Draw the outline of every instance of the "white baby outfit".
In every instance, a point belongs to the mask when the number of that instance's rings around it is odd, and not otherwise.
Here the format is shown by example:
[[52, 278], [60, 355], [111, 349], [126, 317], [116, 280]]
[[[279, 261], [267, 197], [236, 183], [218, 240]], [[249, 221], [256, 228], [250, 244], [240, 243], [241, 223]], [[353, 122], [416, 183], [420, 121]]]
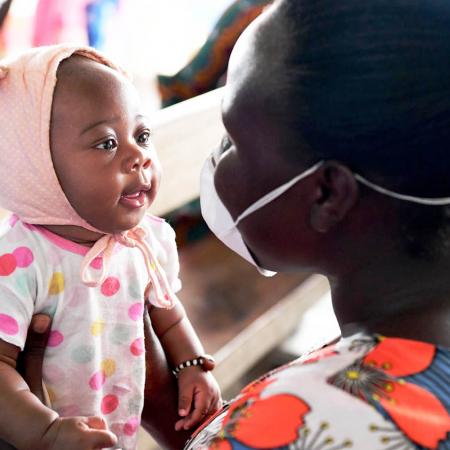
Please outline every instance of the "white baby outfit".
[[[32, 314], [41, 312], [49, 314], [53, 318], [52, 329], [45, 355], [43, 373], [53, 407], [61, 416], [102, 415], [118, 438], [117, 448], [132, 450], [136, 448], [137, 433], [142, 409], [145, 374], [144, 336], [142, 316], [144, 307], [143, 292], [149, 280], [141, 251], [116, 243], [105, 280], [97, 287], [89, 287], [81, 282], [80, 266], [88, 248], [64, 239], [39, 226], [28, 225], [13, 216], [2, 224], [0, 231], [0, 338], [23, 349]], [[174, 293], [182, 287], [178, 277], [179, 265], [174, 230], [162, 219], [147, 215], [140, 225], [146, 232], [145, 238], [163, 269]], [[102, 267], [102, 257], [98, 257], [90, 265], [89, 272], [94, 275]]]

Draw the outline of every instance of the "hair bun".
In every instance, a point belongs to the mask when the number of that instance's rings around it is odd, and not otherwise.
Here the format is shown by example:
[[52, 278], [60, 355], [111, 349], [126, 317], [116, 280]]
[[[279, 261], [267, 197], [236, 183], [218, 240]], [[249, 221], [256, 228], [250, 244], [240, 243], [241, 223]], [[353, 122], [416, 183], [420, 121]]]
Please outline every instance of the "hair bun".
[[4, 65], [0, 65], [0, 80], [5, 79], [9, 71], [9, 69], [8, 67]]

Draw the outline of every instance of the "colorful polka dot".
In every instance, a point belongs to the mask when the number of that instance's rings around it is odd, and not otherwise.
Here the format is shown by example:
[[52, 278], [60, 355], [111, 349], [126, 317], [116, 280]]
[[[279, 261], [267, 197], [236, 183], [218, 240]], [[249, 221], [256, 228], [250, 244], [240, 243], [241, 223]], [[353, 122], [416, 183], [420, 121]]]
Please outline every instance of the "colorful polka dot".
[[130, 350], [131, 352], [134, 356], [138, 356], [142, 354], [144, 351], [144, 342], [142, 338], [138, 338], [132, 342], [130, 346]]
[[89, 386], [94, 390], [100, 390], [106, 380], [106, 377], [102, 370], [98, 372], [94, 373], [91, 377], [89, 381]]
[[26, 273], [25, 271], [14, 276], [14, 283], [15, 287], [20, 295], [25, 296], [23, 297], [29, 296], [30, 291], [29, 284], [29, 278]]
[[142, 303], [135, 303], [129, 307], [128, 312], [130, 319], [136, 321], [142, 318], [143, 312], [143, 308], [144, 308]]
[[60, 272], [55, 272], [52, 276], [49, 282], [49, 289], [48, 291], [49, 295], [55, 295], [61, 293], [64, 289], [64, 277], [62, 273]]
[[34, 257], [32, 251], [27, 247], [17, 247], [13, 252], [13, 254], [16, 260], [17, 267], [24, 268], [30, 266], [34, 259]]
[[143, 292], [137, 279], [133, 278], [131, 278], [129, 282], [128, 290], [129, 296], [133, 299], [141, 299], [143, 295]]
[[91, 261], [90, 266], [95, 269], [99, 270], [102, 268], [103, 264], [103, 258], [101, 257], [96, 257]]
[[107, 378], [111, 376], [115, 373], [116, 369], [116, 362], [112, 359], [106, 359], [102, 361], [101, 366], [102, 370]]
[[131, 417], [125, 424], [123, 428], [123, 431], [125, 435], [130, 436], [134, 435], [137, 431], [139, 426], [139, 419], [136, 417]]
[[51, 347], [55, 347], [60, 345], [63, 342], [64, 338], [63, 334], [59, 331], [58, 330], [54, 330], [50, 333], [47, 345]]
[[115, 277], [109, 277], [105, 279], [106, 280], [102, 283], [101, 290], [102, 294], [108, 297], [115, 295], [119, 290], [120, 288], [120, 281]]
[[82, 364], [85, 364], [89, 362], [93, 359], [95, 353], [94, 348], [93, 346], [85, 345], [81, 345], [81, 346], [74, 348], [71, 353], [71, 358], [74, 362]]
[[121, 324], [117, 324], [114, 328], [111, 334], [111, 339], [113, 343], [118, 344], [123, 344], [129, 342], [130, 336], [130, 330], [128, 326]]
[[2, 332], [9, 335], [15, 335], [17, 334], [19, 330], [19, 326], [17, 321], [12, 317], [8, 315], [4, 314], [0, 314], [0, 332]]
[[11, 254], [7, 253], [0, 256], [0, 276], [7, 276], [14, 272], [16, 268], [17, 265], [16, 260], [13, 254]]
[[109, 395], [104, 396], [101, 403], [101, 412], [104, 414], [109, 414], [113, 412], [118, 406], [119, 402], [118, 397], [112, 394], [107, 394]]
[[103, 333], [104, 329], [104, 322], [101, 320], [96, 320], [91, 326], [91, 334], [94, 336], [99, 336]]

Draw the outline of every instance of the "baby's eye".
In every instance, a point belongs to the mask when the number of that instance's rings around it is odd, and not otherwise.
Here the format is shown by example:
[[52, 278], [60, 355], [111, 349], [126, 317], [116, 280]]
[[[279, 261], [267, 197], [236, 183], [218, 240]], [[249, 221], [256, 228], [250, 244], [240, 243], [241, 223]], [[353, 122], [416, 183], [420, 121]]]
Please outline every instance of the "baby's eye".
[[96, 148], [109, 151], [113, 150], [117, 148], [117, 143], [115, 139], [110, 138], [95, 146], [95, 148]]
[[150, 131], [147, 130], [143, 132], [139, 134], [139, 135], [137, 138], [137, 142], [140, 144], [144, 145], [149, 144], [150, 140]]

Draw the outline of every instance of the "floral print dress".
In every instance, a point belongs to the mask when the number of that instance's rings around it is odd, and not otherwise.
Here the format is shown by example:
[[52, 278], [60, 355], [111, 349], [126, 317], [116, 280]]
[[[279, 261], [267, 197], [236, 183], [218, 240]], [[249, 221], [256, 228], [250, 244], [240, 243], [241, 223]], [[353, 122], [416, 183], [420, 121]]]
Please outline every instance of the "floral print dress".
[[237, 450], [263, 449], [296, 450], [338, 450], [350, 448], [360, 450], [408, 450], [425, 449], [450, 450], [450, 415], [450, 351], [425, 342], [375, 335], [358, 334], [301, 358], [266, 375], [249, 385], [225, 408], [216, 414], [194, 434], [184, 449]]

